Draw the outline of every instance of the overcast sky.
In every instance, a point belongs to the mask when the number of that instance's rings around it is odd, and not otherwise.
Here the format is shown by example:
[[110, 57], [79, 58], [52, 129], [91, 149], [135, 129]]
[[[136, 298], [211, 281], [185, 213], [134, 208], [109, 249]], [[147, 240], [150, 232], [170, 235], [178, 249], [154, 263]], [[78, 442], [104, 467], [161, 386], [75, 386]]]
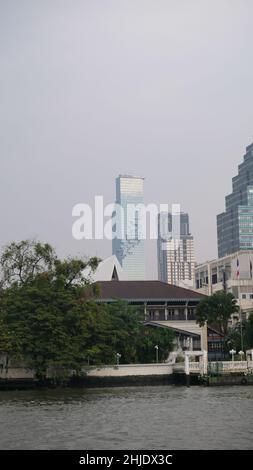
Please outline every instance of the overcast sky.
[[[71, 234], [73, 205], [80, 202], [93, 204], [94, 196], [103, 194], [106, 204], [115, 200], [115, 178], [120, 172], [145, 176], [145, 203], [181, 203], [182, 209], [190, 214], [191, 230], [195, 238], [196, 257], [199, 262], [217, 256], [216, 215], [224, 210], [224, 196], [231, 191], [231, 180], [243, 158], [245, 147], [253, 141], [253, 0], [0, 0], [0, 204], [1, 222], [0, 245], [26, 238], [36, 237], [53, 245], [61, 256], [72, 254], [98, 255], [102, 258], [111, 255], [111, 243], [107, 241], [74, 241]], [[156, 246], [153, 242], [147, 254], [147, 278], [156, 277]]]

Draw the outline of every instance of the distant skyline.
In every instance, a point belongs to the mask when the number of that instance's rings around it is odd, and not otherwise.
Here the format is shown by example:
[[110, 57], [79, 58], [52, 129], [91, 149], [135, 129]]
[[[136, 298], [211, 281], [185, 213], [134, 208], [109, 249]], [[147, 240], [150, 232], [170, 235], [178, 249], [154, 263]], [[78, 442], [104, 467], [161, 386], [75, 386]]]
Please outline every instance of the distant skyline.
[[[103, 258], [111, 255], [111, 241], [77, 241], [72, 238], [72, 207], [79, 202], [93, 204], [95, 195], [103, 195], [106, 203], [115, 202], [115, 179], [120, 173], [145, 176], [144, 203], [180, 203], [183, 211], [189, 213], [195, 244], [196, 260], [200, 262], [217, 257], [216, 215], [224, 211], [224, 197], [232, 191], [232, 177], [237, 174], [237, 167], [243, 160], [245, 148], [253, 142], [253, 65], [252, 54], [253, 32], [251, 24], [253, 0], [110, 0], [103, 2], [96, 0], [44, 0], [40, 2], [29, 0], [0, 1], [0, 208], [1, 220], [0, 245], [26, 238], [37, 238], [52, 244], [60, 255], [97, 255]], [[157, 278], [156, 242], [149, 242], [147, 249], [147, 278]]]

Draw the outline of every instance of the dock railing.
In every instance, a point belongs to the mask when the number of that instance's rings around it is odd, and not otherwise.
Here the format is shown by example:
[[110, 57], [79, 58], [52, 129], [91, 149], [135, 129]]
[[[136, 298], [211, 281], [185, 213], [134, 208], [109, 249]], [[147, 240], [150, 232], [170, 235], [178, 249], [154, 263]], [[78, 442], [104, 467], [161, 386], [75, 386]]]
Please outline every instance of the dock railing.
[[[251, 361], [220, 361], [214, 362], [216, 361], [211, 361], [209, 362], [208, 363], [208, 371], [212, 373], [217, 373], [217, 372], [221, 373], [242, 372], [252, 372], [253, 374], [253, 362]], [[189, 366], [190, 372], [202, 372], [203, 367], [203, 363], [199, 362], [189, 362]]]

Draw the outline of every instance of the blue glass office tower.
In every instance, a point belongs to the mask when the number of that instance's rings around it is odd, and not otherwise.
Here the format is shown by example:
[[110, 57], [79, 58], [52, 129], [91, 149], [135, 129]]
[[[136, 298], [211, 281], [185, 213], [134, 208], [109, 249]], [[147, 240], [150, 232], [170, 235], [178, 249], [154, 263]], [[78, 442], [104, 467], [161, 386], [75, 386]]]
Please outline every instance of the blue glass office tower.
[[234, 253], [241, 250], [253, 250], [253, 143], [246, 148], [246, 153], [244, 157], [244, 161], [238, 166], [238, 175], [233, 178], [232, 183], [233, 189], [232, 193], [226, 196], [226, 211], [217, 216], [218, 253], [218, 257], [222, 257]]
[[121, 175], [116, 178], [116, 204], [122, 208], [123, 212], [121, 216], [119, 215], [116, 219], [113, 231], [117, 230], [118, 237], [115, 237], [112, 242], [112, 249], [113, 253], [117, 258], [129, 280], [145, 280], [145, 247], [144, 240], [140, 238], [140, 221], [138, 217], [138, 211], [136, 211], [132, 229], [134, 236], [129, 237], [129, 225], [131, 222], [127, 216], [127, 209], [128, 205], [134, 205], [143, 204], [143, 192], [144, 178], [126, 175]]

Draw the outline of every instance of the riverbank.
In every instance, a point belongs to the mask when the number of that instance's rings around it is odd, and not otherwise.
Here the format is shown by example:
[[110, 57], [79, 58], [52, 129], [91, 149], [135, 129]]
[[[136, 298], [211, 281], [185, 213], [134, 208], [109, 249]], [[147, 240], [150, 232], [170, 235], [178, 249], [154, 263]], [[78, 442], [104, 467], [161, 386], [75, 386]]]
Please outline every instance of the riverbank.
[[116, 376], [112, 377], [108, 376], [92, 376], [74, 377], [66, 379], [57, 380], [49, 379], [42, 381], [34, 379], [0, 379], [0, 390], [38, 390], [60, 388], [93, 388], [116, 387], [157, 386], [167, 386], [171, 385], [178, 386], [228, 386], [236, 385], [241, 386], [253, 385], [253, 375], [246, 376], [242, 374], [230, 374], [215, 376], [201, 376], [191, 373], [189, 377], [184, 374], [173, 374], [168, 375], [136, 376]]
[[24, 366], [14, 367], [6, 366], [0, 370], [0, 390], [10, 390], [15, 389], [19, 390], [45, 388], [64, 387], [68, 387], [72, 388], [77, 387], [93, 388], [100, 387], [144, 386], [155, 385], [181, 385], [185, 386], [198, 385], [208, 386], [223, 385], [253, 385], [253, 373], [252, 364], [246, 361], [234, 362], [209, 362], [204, 370], [201, 362], [189, 362], [187, 368], [184, 362], [175, 363], [175, 362], [144, 364], [125, 364], [90, 366], [84, 366], [82, 370], [78, 375], [73, 371], [65, 369], [48, 369], [46, 380], [42, 381], [37, 380], [35, 371]]

